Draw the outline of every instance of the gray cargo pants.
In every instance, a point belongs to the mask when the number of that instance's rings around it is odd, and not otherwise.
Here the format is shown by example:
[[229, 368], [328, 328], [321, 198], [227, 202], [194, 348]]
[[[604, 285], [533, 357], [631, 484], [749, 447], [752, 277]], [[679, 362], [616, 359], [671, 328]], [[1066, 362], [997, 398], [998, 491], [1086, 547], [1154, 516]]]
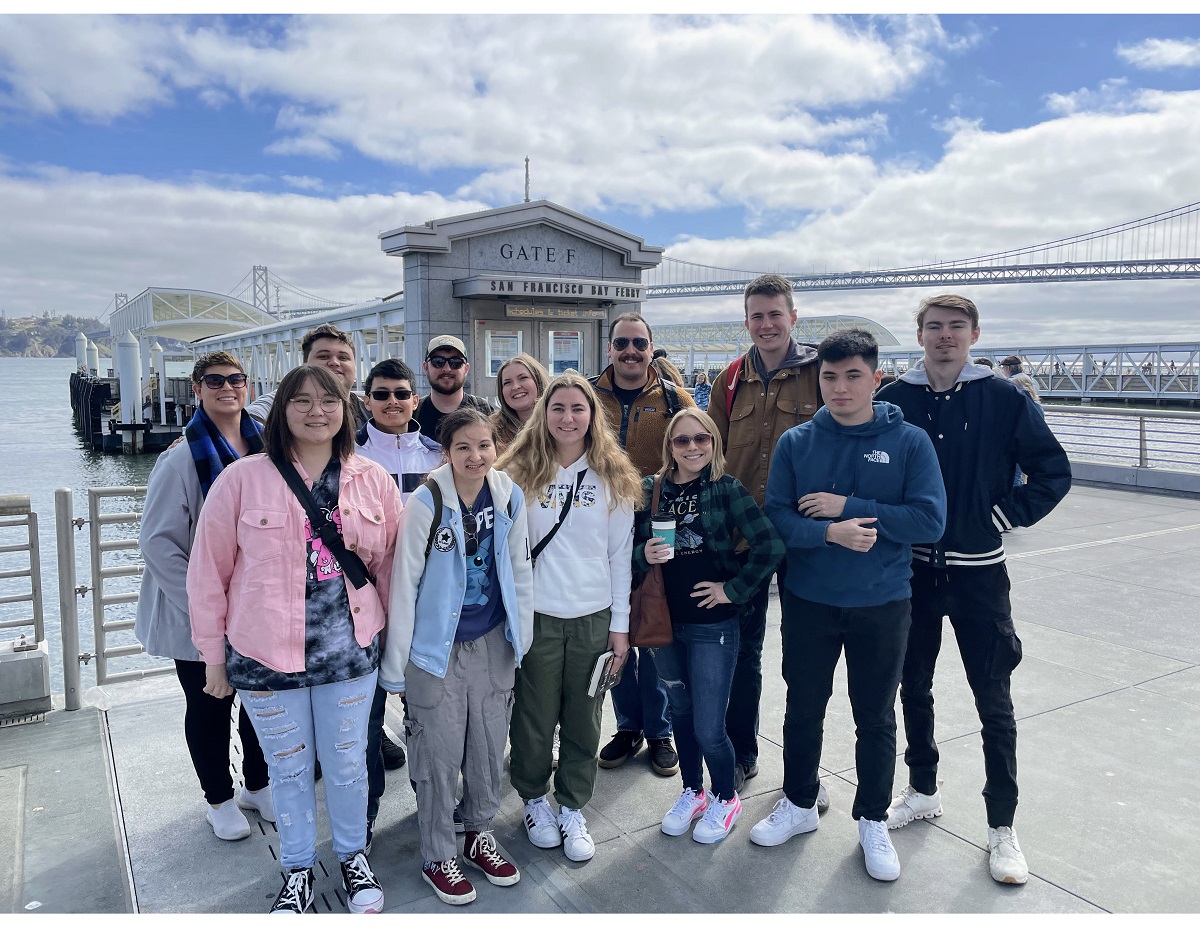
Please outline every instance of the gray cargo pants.
[[515, 655], [502, 623], [479, 639], [453, 644], [445, 677], [440, 679], [408, 662], [405, 673], [406, 698], [410, 714], [405, 726], [411, 779], [415, 782], [421, 853], [425, 863], [442, 862], [458, 856], [453, 820], [460, 769], [463, 777], [462, 817], [467, 831], [489, 831], [501, 801], [502, 770], [513, 701]]

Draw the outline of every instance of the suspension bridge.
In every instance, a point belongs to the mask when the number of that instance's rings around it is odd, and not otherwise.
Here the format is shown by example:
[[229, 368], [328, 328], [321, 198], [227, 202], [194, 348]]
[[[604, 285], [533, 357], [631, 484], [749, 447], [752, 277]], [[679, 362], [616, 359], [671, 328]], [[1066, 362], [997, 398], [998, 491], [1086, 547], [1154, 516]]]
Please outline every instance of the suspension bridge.
[[[114, 336], [126, 331], [192, 340], [209, 335], [224, 323], [223, 336], [207, 338], [205, 348], [225, 347], [243, 354], [256, 382], [266, 389], [299, 360], [298, 345], [303, 332], [318, 320], [332, 322], [352, 335], [363, 370], [376, 359], [403, 355], [405, 293], [358, 302], [320, 296], [287, 281], [258, 264], [224, 296], [200, 291], [148, 290], [131, 301], [118, 294], [110, 323]], [[985, 284], [1188, 279], [1200, 278], [1200, 201], [1166, 211], [1081, 234], [967, 258], [902, 267], [838, 273], [783, 273], [798, 291], [960, 286]], [[1022, 345], [1011, 351], [1027, 358], [1045, 394], [1067, 398], [1132, 398], [1200, 400], [1197, 345], [1192, 341], [1169, 344], [1139, 345], [1136, 359], [1121, 345], [1079, 345], [1070, 348]], [[639, 291], [643, 300], [740, 294], [747, 282], [762, 272], [698, 264], [664, 257], [657, 266], [643, 269]], [[656, 326], [655, 342], [692, 370], [719, 367], [747, 348], [747, 334], [741, 319]], [[867, 319], [831, 316], [799, 319], [792, 332], [799, 340], [812, 341], [849, 324], [873, 329], [885, 352], [899, 344], [890, 332]], [[901, 369], [910, 361], [903, 351], [887, 359]]]

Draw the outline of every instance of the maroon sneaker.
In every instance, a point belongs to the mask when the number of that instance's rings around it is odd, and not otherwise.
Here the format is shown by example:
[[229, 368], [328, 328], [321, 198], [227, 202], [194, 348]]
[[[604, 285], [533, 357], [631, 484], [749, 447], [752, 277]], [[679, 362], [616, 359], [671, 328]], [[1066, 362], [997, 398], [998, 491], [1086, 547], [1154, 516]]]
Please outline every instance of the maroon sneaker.
[[442, 862], [425, 864], [422, 869], [422, 877], [434, 890], [438, 897], [447, 904], [456, 905], [466, 904], [475, 900], [476, 891], [459, 868], [456, 857]]
[[516, 884], [520, 879], [520, 874], [517, 868], [499, 853], [493, 833], [489, 831], [480, 832], [466, 831], [464, 843], [464, 861], [482, 871], [491, 884], [505, 886]]

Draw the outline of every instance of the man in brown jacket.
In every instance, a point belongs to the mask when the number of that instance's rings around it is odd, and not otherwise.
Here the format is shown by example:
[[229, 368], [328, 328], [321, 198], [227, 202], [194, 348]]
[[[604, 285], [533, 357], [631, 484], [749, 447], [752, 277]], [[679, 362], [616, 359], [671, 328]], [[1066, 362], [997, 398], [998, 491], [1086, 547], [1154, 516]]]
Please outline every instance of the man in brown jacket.
[[[754, 346], [720, 373], [712, 384], [708, 410], [723, 438], [727, 471], [744, 485], [761, 507], [764, 503], [770, 461], [776, 444], [787, 429], [810, 420], [821, 405], [816, 349], [793, 340], [791, 330], [797, 319], [791, 284], [783, 277], [767, 273], [750, 282], [744, 290], [745, 324]], [[770, 585], [769, 579], [747, 603], [742, 613], [740, 643], [726, 719], [727, 732], [734, 747], [737, 764], [735, 779], [737, 789], [757, 774], [759, 704], [762, 690], [761, 658]], [[829, 802], [823, 785], [817, 803], [822, 810]], [[786, 560], [776, 569], [781, 590]]]
[[[649, 324], [637, 313], [623, 313], [611, 324], [608, 351], [610, 365], [592, 381], [609, 426], [642, 476], [658, 473], [662, 466], [662, 445], [672, 417], [680, 408], [696, 406], [690, 395], [658, 372], [651, 362], [654, 348]], [[668, 777], [678, 772], [678, 757], [672, 743], [666, 690], [657, 673], [651, 650], [633, 647], [620, 683], [611, 690], [618, 731], [609, 743], [599, 752], [599, 766], [615, 769], [639, 751], [644, 741], [649, 742], [651, 768], [657, 773]]]

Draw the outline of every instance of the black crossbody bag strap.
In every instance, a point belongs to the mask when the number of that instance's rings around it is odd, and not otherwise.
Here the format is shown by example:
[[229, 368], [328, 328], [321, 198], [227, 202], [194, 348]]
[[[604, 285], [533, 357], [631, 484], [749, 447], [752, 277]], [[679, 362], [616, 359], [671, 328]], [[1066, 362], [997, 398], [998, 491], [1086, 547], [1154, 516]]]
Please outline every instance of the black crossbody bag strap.
[[326, 547], [332, 551], [344, 573], [357, 590], [373, 581], [360, 557], [346, 548], [336, 526], [320, 512], [311, 494], [297, 471], [290, 463], [283, 464], [271, 457], [273, 463], [306, 511], [313, 531], [319, 536]]
[[531, 553], [532, 566], [536, 566], [537, 558], [557, 533], [571, 507], [574, 497], [578, 492], [588, 468], [584, 468], [578, 475], [575, 486], [569, 489], [558, 519], [551, 529], [534, 548]]

